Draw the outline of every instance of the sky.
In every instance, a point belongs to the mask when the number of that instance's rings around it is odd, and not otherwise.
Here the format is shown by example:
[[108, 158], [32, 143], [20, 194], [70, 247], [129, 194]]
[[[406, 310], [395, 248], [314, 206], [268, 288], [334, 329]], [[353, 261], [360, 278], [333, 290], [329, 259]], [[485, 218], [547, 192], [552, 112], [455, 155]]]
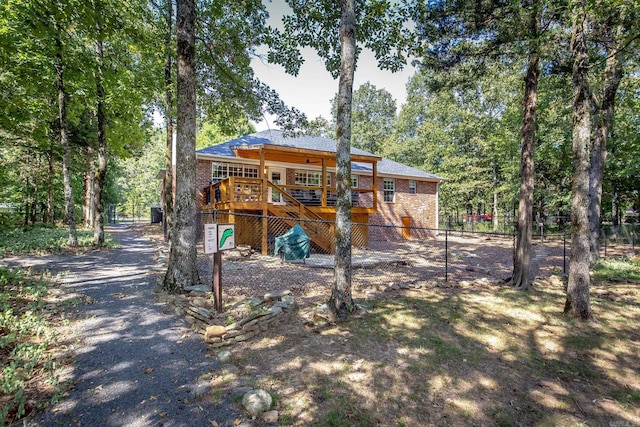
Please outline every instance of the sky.
[[[255, 58], [252, 63], [256, 77], [276, 91], [287, 106], [294, 107], [305, 113], [308, 119], [313, 119], [320, 116], [330, 120], [331, 102], [338, 89], [338, 80], [333, 79], [314, 50], [309, 48], [302, 51], [305, 60], [297, 77], [286, 74], [283, 67]], [[354, 79], [354, 90], [368, 81], [379, 89], [384, 88], [395, 98], [398, 110], [406, 99], [406, 84], [415, 71], [414, 67], [408, 66], [403, 71], [396, 73], [379, 70], [372, 52], [364, 50], [359, 58]], [[281, 18], [290, 11], [284, 0], [274, 0], [266, 5], [270, 15], [268, 25], [281, 27]], [[276, 128], [271, 116], [267, 119], [255, 124], [257, 131]], [[266, 48], [258, 52], [266, 54]]]

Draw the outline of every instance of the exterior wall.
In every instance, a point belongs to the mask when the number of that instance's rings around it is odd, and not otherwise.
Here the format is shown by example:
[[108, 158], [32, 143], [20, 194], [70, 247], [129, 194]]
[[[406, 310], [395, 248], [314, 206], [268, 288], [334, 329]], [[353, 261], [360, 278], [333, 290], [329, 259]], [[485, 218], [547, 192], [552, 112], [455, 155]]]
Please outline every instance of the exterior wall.
[[[369, 224], [380, 226], [395, 226], [389, 229], [382, 227], [372, 227], [370, 231], [370, 239], [374, 240], [402, 238], [402, 234], [403, 217], [411, 217], [411, 227], [433, 229], [429, 234], [435, 235], [436, 231], [437, 187], [437, 182], [420, 181], [416, 180], [416, 194], [409, 194], [409, 179], [395, 178], [395, 202], [384, 202], [384, 193], [383, 189], [384, 177], [378, 177], [377, 189], [378, 209], [376, 213], [370, 216]], [[367, 185], [371, 186], [369, 177], [360, 177], [361, 181], [369, 180]], [[424, 236], [425, 232], [419, 232], [420, 236]]]
[[[437, 195], [437, 183], [433, 182], [416, 180], [416, 194], [409, 194], [409, 179], [395, 178], [395, 202], [384, 202], [384, 178], [379, 176], [377, 184], [377, 191], [378, 209], [376, 213], [369, 216], [369, 224], [374, 225], [369, 231], [369, 240], [398, 239], [402, 238], [403, 217], [411, 217], [411, 227], [431, 229], [431, 234], [435, 235], [436, 223]], [[205, 160], [197, 159], [196, 180], [198, 192], [197, 201], [199, 205], [203, 202], [203, 189], [209, 185], [211, 178], [211, 160]], [[372, 187], [372, 177], [359, 174], [359, 188], [365, 189]], [[285, 174], [286, 184], [291, 185], [295, 182], [295, 173], [296, 167], [287, 167]], [[362, 193], [358, 195], [361, 206], [372, 206], [372, 194]], [[331, 173], [332, 185], [335, 186], [335, 173]], [[363, 218], [354, 218], [354, 222], [362, 222]], [[421, 232], [419, 236], [424, 236], [425, 232]], [[334, 218], [325, 218], [329, 220], [334, 220]], [[417, 237], [416, 233], [411, 237]], [[395, 227], [385, 227], [391, 225]]]
[[295, 168], [288, 168], [287, 166], [285, 174], [286, 180], [283, 185], [293, 185], [295, 182]]
[[196, 167], [196, 178], [197, 200], [197, 207], [201, 206], [204, 200], [204, 188], [210, 185], [211, 177], [211, 165], [212, 161], [208, 160], [204, 160], [198, 159]]

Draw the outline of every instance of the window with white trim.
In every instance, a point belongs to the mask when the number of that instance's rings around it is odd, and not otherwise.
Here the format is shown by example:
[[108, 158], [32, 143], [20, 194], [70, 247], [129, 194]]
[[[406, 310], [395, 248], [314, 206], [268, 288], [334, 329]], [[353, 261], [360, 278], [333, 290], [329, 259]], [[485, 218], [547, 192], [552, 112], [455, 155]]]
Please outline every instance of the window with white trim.
[[321, 185], [321, 178], [322, 174], [321, 172], [302, 170], [296, 170], [295, 172], [294, 179], [295, 185], [303, 186], [307, 186], [320, 187]]
[[351, 178], [351, 187], [354, 188], [359, 188], [359, 176], [357, 175], [353, 175], [352, 173]]
[[243, 177], [244, 168], [243, 165], [230, 164], [228, 167], [228, 173], [230, 177]]
[[212, 162], [212, 173], [211, 175], [212, 181], [217, 181], [231, 177], [235, 177], [258, 178], [258, 166], [252, 165], [234, 164], [230, 163]]
[[221, 163], [213, 162], [212, 165], [212, 181], [216, 181], [220, 180], [225, 179], [228, 177], [228, 165], [225, 163]]
[[417, 182], [414, 180], [409, 180], [409, 194], [417, 194]]
[[395, 198], [395, 180], [391, 178], [384, 178], [383, 189], [383, 198], [384, 202], [386, 202], [393, 203]]

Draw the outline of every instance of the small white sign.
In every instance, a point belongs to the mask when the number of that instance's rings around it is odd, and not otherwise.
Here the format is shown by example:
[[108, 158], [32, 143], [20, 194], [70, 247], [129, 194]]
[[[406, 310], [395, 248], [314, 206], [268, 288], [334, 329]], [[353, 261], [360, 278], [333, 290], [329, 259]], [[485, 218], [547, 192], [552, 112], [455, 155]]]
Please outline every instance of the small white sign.
[[204, 250], [205, 254], [212, 254], [217, 252], [218, 243], [217, 234], [217, 224], [204, 224]]
[[235, 224], [218, 224], [217, 238], [218, 242], [217, 246], [217, 250], [222, 251], [235, 248]]

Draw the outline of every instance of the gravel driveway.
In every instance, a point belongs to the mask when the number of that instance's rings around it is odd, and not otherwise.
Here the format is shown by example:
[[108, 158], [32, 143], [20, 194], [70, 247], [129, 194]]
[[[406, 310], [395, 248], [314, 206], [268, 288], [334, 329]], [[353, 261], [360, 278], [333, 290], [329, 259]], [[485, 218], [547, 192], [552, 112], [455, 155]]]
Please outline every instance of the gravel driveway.
[[149, 242], [125, 227], [117, 226], [107, 230], [122, 244], [119, 249], [72, 256], [23, 257], [3, 260], [5, 264], [31, 266], [57, 272], [67, 272], [62, 279], [62, 289], [85, 296], [90, 303], [77, 306], [79, 320], [76, 324], [79, 343], [74, 350], [73, 387], [62, 401], [30, 421], [27, 425], [38, 426], [72, 425], [86, 426], [231, 426], [237, 418], [242, 419], [231, 402], [221, 400], [217, 404], [204, 397], [209, 387], [204, 375], [220, 369], [216, 359], [206, 357], [207, 348], [200, 338], [186, 327], [186, 323], [165, 305], [157, 302], [154, 292], [156, 280], [152, 270], [154, 263], [154, 249]]

